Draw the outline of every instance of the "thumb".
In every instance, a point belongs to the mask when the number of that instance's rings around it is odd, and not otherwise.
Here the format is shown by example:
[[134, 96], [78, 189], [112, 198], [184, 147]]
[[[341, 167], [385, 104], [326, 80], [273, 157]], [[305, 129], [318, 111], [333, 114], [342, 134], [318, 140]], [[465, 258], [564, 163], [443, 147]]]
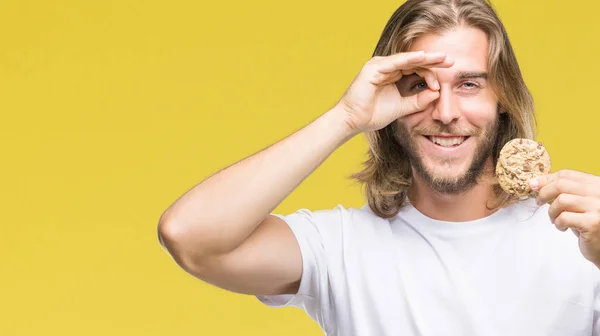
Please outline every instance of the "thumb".
[[439, 98], [440, 93], [436, 90], [427, 89], [417, 94], [402, 98], [403, 100], [401, 112], [402, 116], [421, 111], [425, 109], [430, 103]]

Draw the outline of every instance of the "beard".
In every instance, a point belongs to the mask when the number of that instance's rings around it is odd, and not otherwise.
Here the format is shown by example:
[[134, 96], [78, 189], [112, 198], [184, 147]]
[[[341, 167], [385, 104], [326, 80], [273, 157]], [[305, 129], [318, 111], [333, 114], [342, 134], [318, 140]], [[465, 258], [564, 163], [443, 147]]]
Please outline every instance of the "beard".
[[[429, 127], [416, 129], [410, 132], [404, 124], [398, 123], [395, 134], [397, 140], [404, 151], [413, 169], [432, 190], [441, 194], [451, 195], [462, 193], [474, 187], [485, 170], [488, 159], [492, 155], [498, 136], [500, 123], [498, 115], [485, 129], [463, 129], [459, 130], [455, 127], [444, 125], [438, 122], [434, 125]], [[427, 168], [424, 163], [423, 157], [419, 151], [416, 142], [416, 138], [422, 136], [421, 134], [438, 134], [443, 132], [454, 134], [468, 135], [474, 139], [476, 135], [478, 143], [476, 147], [475, 153], [467, 170], [460, 175], [452, 177], [441, 177], [433, 171]], [[441, 165], [448, 165], [452, 162], [452, 158], [447, 158], [441, 161]]]

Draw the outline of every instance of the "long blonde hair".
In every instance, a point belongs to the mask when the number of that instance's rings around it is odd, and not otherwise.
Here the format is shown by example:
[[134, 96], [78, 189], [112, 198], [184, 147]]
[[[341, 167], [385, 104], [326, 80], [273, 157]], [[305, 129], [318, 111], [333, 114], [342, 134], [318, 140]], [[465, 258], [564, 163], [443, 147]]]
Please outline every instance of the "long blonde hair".
[[[384, 56], [409, 50], [415, 39], [424, 34], [433, 33], [440, 33], [459, 27], [475, 27], [486, 33], [489, 42], [488, 59], [489, 81], [499, 100], [498, 107], [503, 113], [499, 114], [499, 125], [497, 141], [493, 148], [492, 159], [495, 167], [500, 150], [504, 144], [514, 138], [535, 138], [537, 123], [534, 112], [534, 104], [532, 96], [525, 83], [507, 33], [490, 2], [485, 0], [408, 0], [395, 11], [387, 23], [372, 56]], [[412, 173], [411, 166], [405, 151], [394, 138], [394, 122], [386, 127], [377, 131], [365, 133], [369, 145], [368, 158], [364, 163], [364, 170], [350, 176], [363, 184], [369, 206], [374, 213], [383, 218], [394, 217], [406, 203], [407, 192], [412, 182]], [[509, 205], [519, 199], [504, 192], [499, 186], [496, 180], [492, 180], [496, 201], [490, 208], [497, 208]]]

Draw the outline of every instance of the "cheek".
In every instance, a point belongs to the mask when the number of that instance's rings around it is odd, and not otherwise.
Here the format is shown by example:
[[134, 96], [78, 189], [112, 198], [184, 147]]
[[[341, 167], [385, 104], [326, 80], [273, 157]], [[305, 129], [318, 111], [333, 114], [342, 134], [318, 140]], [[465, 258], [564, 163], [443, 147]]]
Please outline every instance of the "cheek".
[[497, 112], [497, 103], [488, 99], [474, 98], [468, 99], [461, 99], [461, 110], [464, 117], [472, 124], [479, 127], [483, 127], [492, 121], [496, 118]]
[[407, 129], [407, 130], [411, 130], [417, 125], [426, 119], [427, 115], [425, 111], [428, 111], [427, 110], [415, 113], [399, 118], [396, 122], [397, 123], [399, 127], [403, 127]]

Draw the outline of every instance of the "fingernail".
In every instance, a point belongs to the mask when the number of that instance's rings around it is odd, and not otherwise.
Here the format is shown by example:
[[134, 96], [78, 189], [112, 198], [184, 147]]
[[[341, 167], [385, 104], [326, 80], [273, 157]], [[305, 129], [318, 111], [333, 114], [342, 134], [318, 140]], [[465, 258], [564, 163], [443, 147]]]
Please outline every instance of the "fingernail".
[[438, 90], [440, 89], [440, 85], [438, 81], [436, 79], [434, 82], [434, 87], [437, 91]]
[[537, 179], [533, 179], [529, 181], [530, 187], [534, 190], [536, 190], [539, 186], [539, 181]]
[[541, 200], [538, 198], [536, 198], [536, 203], [539, 207], [540, 206], [543, 204]]

